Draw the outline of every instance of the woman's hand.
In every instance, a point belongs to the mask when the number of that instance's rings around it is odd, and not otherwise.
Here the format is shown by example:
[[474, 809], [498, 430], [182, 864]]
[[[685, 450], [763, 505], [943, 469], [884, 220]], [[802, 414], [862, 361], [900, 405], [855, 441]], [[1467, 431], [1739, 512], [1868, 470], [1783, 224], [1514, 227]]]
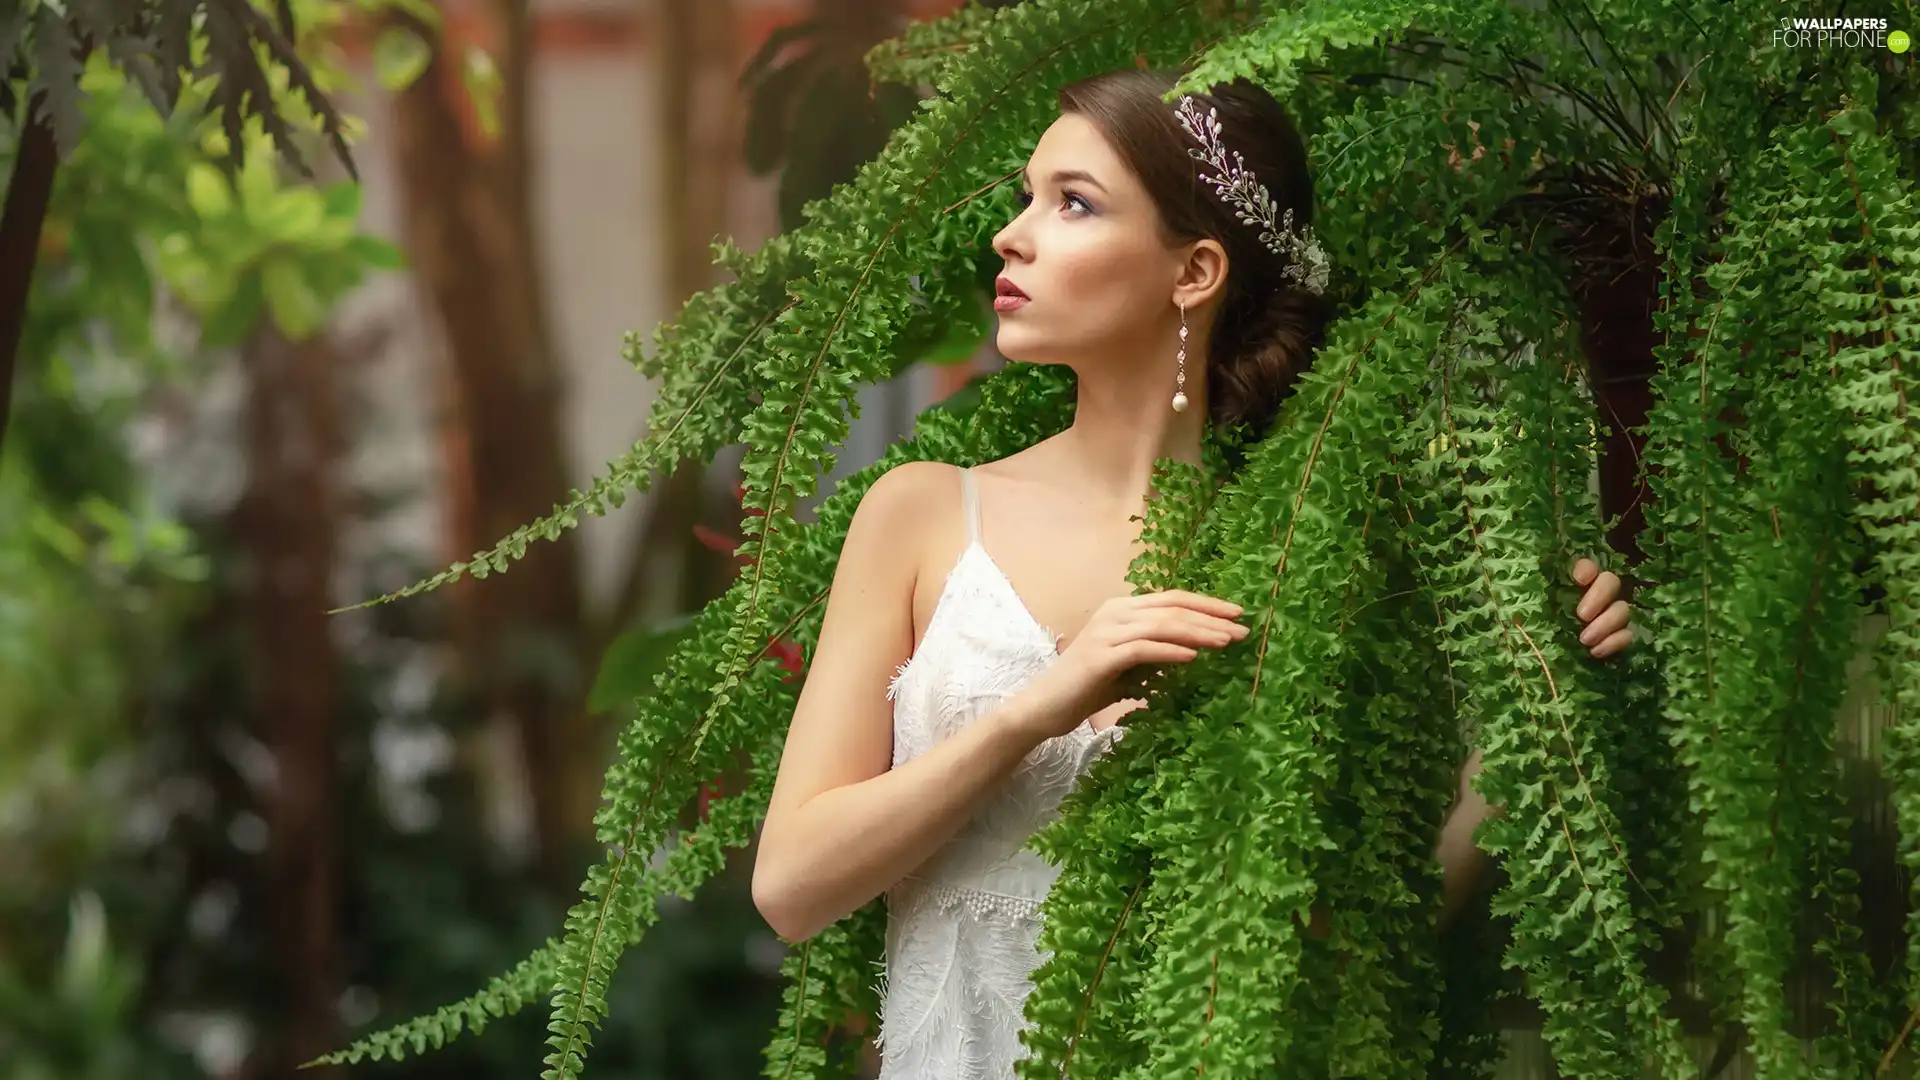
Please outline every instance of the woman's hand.
[[1573, 573], [1575, 583], [1587, 588], [1576, 608], [1576, 613], [1584, 625], [1580, 638], [1582, 644], [1589, 646], [1591, 655], [1598, 660], [1623, 652], [1635, 639], [1631, 621], [1631, 610], [1627, 601], [1617, 598], [1621, 588], [1621, 579], [1611, 571], [1600, 571], [1597, 563], [1591, 559], [1581, 558], [1576, 563]]
[[1137, 666], [1191, 662], [1202, 647], [1219, 648], [1248, 636], [1248, 627], [1236, 621], [1243, 608], [1228, 601], [1183, 590], [1168, 590], [1141, 595], [1111, 598], [1102, 604], [1072, 643], [1019, 694], [1027, 706], [1020, 715], [1027, 733], [1043, 740], [1073, 731], [1083, 720], [1121, 701], [1117, 678], [1122, 672]]

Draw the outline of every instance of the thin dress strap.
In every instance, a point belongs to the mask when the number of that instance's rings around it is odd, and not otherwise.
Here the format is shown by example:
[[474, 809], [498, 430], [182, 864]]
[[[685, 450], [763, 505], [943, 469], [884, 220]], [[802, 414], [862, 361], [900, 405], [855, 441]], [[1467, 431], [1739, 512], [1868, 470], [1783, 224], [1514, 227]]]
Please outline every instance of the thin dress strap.
[[966, 519], [968, 545], [971, 546], [980, 540], [979, 502], [975, 477], [972, 467], [962, 468], [961, 477], [964, 514]]

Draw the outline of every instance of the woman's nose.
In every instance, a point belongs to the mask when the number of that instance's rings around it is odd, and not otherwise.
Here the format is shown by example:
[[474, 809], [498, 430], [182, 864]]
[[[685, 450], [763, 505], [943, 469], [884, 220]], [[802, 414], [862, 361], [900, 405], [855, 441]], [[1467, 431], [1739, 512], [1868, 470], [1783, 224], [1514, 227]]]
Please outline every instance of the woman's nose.
[[1029, 247], [1022, 223], [1025, 216], [1024, 211], [1001, 229], [994, 237], [992, 243], [993, 250], [1004, 260], [1012, 261], [1018, 258], [1025, 258], [1029, 253]]
[[1014, 261], [1014, 258], [1025, 258], [1030, 251], [1025, 226], [1020, 224], [1027, 219], [1027, 211], [1022, 209], [997, 233], [993, 234], [993, 254], [1007, 261]]

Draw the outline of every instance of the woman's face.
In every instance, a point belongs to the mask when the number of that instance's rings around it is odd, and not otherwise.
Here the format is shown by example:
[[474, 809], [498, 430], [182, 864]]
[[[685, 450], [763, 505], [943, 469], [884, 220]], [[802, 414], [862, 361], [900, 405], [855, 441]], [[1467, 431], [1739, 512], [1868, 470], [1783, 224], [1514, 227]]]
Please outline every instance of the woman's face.
[[1159, 216], [1146, 190], [1089, 119], [1071, 113], [1060, 116], [1044, 133], [1030, 159], [1022, 185], [1022, 211], [993, 240], [994, 249], [1005, 261], [994, 304], [1000, 320], [995, 345], [1008, 360], [1056, 364], [1118, 345], [1137, 349], [1147, 333], [1166, 317], [1179, 271], [1179, 254], [1162, 243]]

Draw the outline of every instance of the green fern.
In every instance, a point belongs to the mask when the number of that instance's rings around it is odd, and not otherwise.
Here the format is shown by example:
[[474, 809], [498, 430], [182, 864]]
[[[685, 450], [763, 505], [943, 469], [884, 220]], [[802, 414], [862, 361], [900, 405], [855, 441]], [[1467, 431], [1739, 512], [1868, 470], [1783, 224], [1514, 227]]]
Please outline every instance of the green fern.
[[[1131, 682], [1147, 702], [1031, 846], [1062, 868], [1046, 902], [1021, 1077], [1474, 1075], [1492, 1064], [1486, 975], [1435, 945], [1433, 844], [1460, 759], [1481, 750], [1480, 790], [1507, 810], [1478, 835], [1507, 871], [1488, 936], [1541, 1012], [1557, 1069], [1570, 1077], [1695, 1076], [1676, 1021], [1676, 990], [1743, 1034], [1763, 1075], [1861, 1075], [1895, 1047], [1894, 996], [1920, 1007], [1914, 979], [1867, 963], [1833, 728], [1865, 587], [1882, 589], [1890, 624], [1874, 662], [1900, 717], [1886, 750], [1907, 867], [1920, 871], [1920, 418], [1920, 225], [1915, 216], [1913, 67], [1876, 57], [1755, 46], [1775, 12], [1759, 0], [1228, 2], [1213, 0], [1034, 0], [998, 11], [968, 7], [869, 54], [874, 78], [935, 88], [877, 159], [759, 252], [715, 251], [737, 280], [699, 295], [631, 362], [662, 385], [646, 437], [542, 520], [385, 601], [495, 571], [678, 465], [745, 442], [744, 567], [734, 587], [707, 607], [620, 737], [595, 825], [606, 848], [558, 937], [472, 997], [357, 1042], [328, 1062], [418, 1053], [550, 995], [548, 1078], [579, 1075], [618, 959], [653, 924], [662, 895], [692, 895], [762, 817], [795, 696], [766, 646], [780, 637], [812, 650], [848, 521], [868, 486], [905, 460], [994, 461], [1061, 430], [1073, 416], [1071, 373], [1016, 364], [988, 379], [976, 410], [930, 409], [911, 437], [841, 483], [806, 526], [793, 512], [833, 467], [859, 392], [965, 303], [978, 254], [1010, 213], [1007, 188], [1066, 80], [1135, 64], [1194, 65], [1185, 86], [1247, 76], [1285, 99], [1307, 139], [1320, 203], [1314, 224], [1336, 265], [1326, 341], [1269, 432], [1209, 431], [1204, 469], [1157, 462], [1133, 585], [1198, 589], [1243, 603], [1256, 633], [1233, 647]], [[1605, 528], [1589, 486], [1598, 440], [1581, 342], [1583, 292], [1620, 271], [1584, 242], [1597, 205], [1659, 211], [1644, 269], [1659, 275], [1645, 580], [1634, 606], [1648, 644], [1607, 665], [1589, 664], [1574, 634], [1572, 561], [1603, 551]], [[850, 1076], [877, 1015], [885, 910], [878, 900], [793, 949], [767, 1076]], [[1786, 989], [1815, 956], [1828, 976], [1826, 1033], [1807, 1058]], [[690, 831], [675, 830], [699, 784], [745, 754], [750, 782]], [[1662, 935], [1693, 935], [1694, 979], [1670, 988], [1649, 972]], [[1330, 916], [1324, 941], [1303, 932], [1316, 905]]]
[[[1920, 763], [1914, 748], [1920, 747], [1920, 416], [1914, 403], [1920, 396], [1920, 231], [1912, 176], [1896, 173], [1893, 152], [1867, 108], [1854, 104], [1833, 113], [1824, 129], [1808, 132], [1785, 159], [1797, 182], [1800, 237], [1807, 246], [1810, 287], [1819, 295], [1817, 323], [1809, 329], [1827, 336], [1831, 400], [1845, 418], [1848, 472], [1872, 496], [1856, 498], [1846, 507], [1851, 521], [1862, 529], [1871, 547], [1870, 580], [1884, 590], [1889, 626], [1873, 658], [1879, 683], [1896, 709], [1897, 722], [1886, 740], [1886, 771], [1899, 782], [1895, 805], [1901, 832], [1901, 856], [1909, 869], [1920, 868]], [[1920, 904], [1910, 906], [1908, 972], [1920, 967]], [[1862, 101], [1873, 101], [1874, 81], [1871, 72], [1859, 71], [1848, 89]], [[1920, 979], [1907, 985], [1908, 1005], [1920, 1009]]]

